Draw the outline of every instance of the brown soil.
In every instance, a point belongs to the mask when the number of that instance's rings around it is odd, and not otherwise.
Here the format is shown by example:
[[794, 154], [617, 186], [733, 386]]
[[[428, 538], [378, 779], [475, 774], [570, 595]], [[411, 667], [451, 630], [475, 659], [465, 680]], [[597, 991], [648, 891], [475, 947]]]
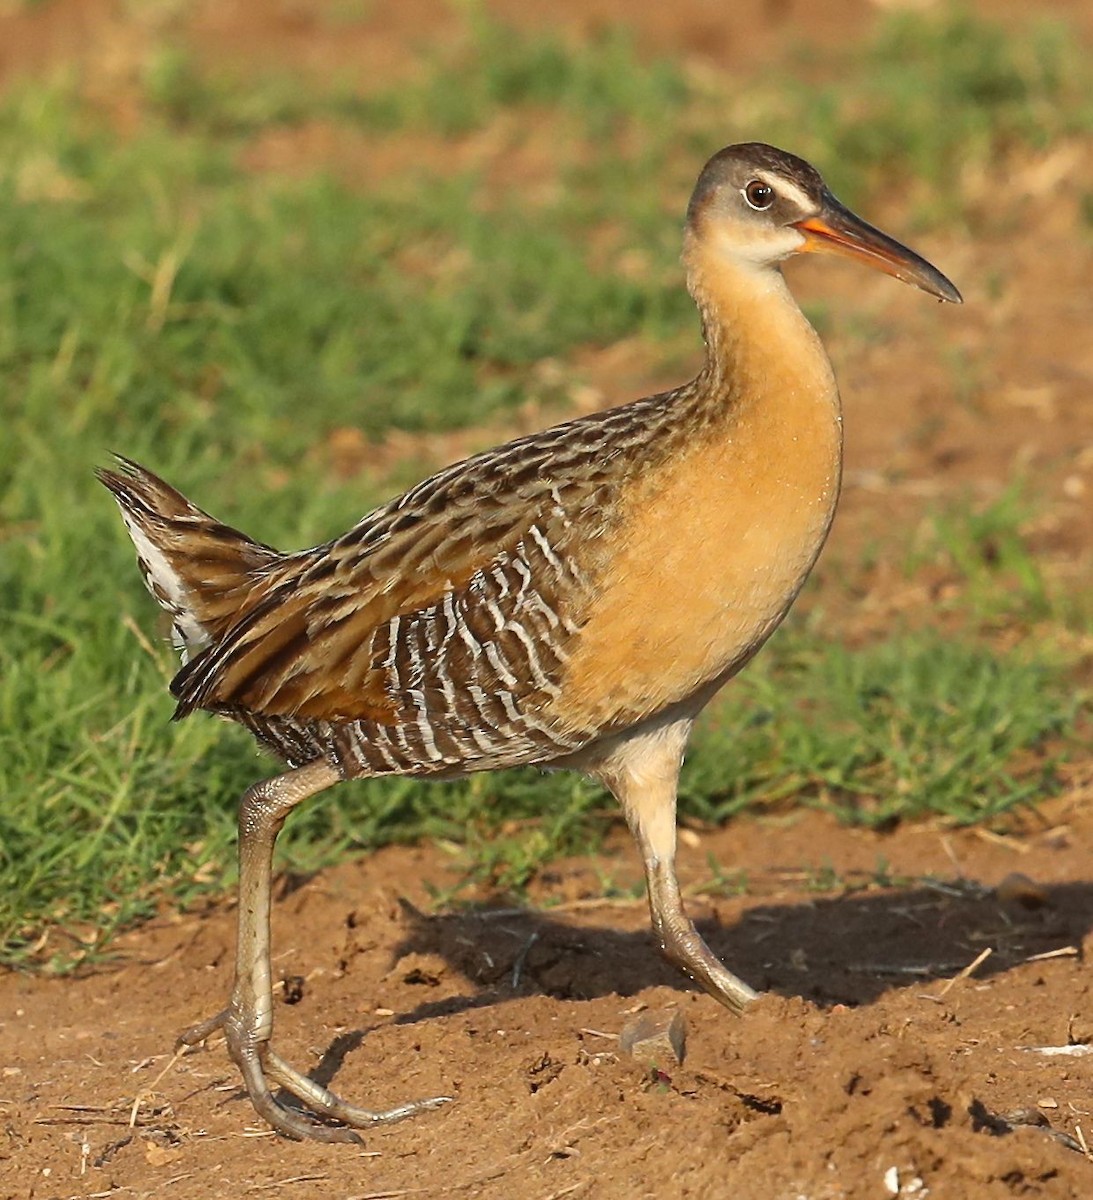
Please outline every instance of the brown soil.
[[[455, 1097], [447, 1108], [368, 1135], [362, 1148], [290, 1144], [261, 1129], [220, 1044], [171, 1062], [174, 1034], [222, 1004], [230, 982], [233, 913], [226, 904], [197, 915], [171, 912], [120, 939], [116, 964], [74, 980], [10, 974], [0, 979], [0, 1198], [91, 1196], [504, 1197], [735, 1197], [742, 1200], [1093, 1196], [1093, 1066], [1077, 1053], [1093, 1040], [1093, 992], [1083, 961], [1093, 925], [1093, 772], [1077, 767], [1069, 791], [1010, 837], [919, 827], [882, 836], [849, 830], [811, 813], [683, 834], [683, 885], [709, 893], [709, 860], [749, 873], [746, 897], [692, 896], [691, 907], [715, 950], [768, 996], [735, 1021], [656, 958], [642, 902], [599, 901], [605, 874], [625, 886], [638, 881], [636, 856], [620, 832], [601, 857], [558, 864], [533, 895], [550, 910], [427, 917], [429, 888], [453, 884], [452, 859], [436, 846], [389, 849], [304, 882], [283, 880], [275, 921], [277, 1044], [285, 1056], [352, 1099], [378, 1107], [436, 1093]], [[835, 323], [827, 338], [846, 393], [849, 464], [842, 511], [810, 599], [867, 637], [894, 617], [928, 615], [937, 593], [882, 567], [861, 578], [860, 546], [904, 547], [933, 505], [951, 496], [995, 497], [1016, 473], [1034, 481], [1040, 508], [1029, 533], [1047, 569], [1066, 586], [1088, 587], [1091, 562], [1093, 245], [1079, 205], [1091, 186], [1088, 148], [1056, 146], [1004, 181], [983, 180], [983, 227], [922, 245], [965, 289], [967, 308], [942, 311], [882, 278], [807, 262], [793, 272], [799, 295], [829, 300]], [[205, 53], [299, 64], [305, 70], [413, 71], [417, 46], [450, 34], [450, 10], [436, 1], [366, 6], [363, 31], [319, 19], [305, 0], [195, 4], [179, 30]], [[645, 44], [741, 67], [802, 36], [834, 41], [860, 32], [876, 10], [864, 2], [817, 6], [785, 0], [525, 4], [507, 0], [496, 7], [527, 22], [563, 21], [578, 30], [621, 15], [635, 21]], [[178, 20], [185, 6], [69, 0], [0, 14], [0, 79], [75, 60], [96, 96], [115, 98], [120, 121], [132, 117], [127, 82], [156, 21]], [[661, 382], [643, 351], [626, 346], [583, 356], [576, 366], [591, 403], [617, 402]], [[616, 1035], [639, 1009], [682, 1012], [689, 1032], [686, 1061], [645, 1063], [620, 1055]], [[334, 153], [323, 134], [255, 149], [255, 169], [283, 169]], [[466, 448], [456, 437], [415, 447], [424, 459], [451, 457]], [[1073, 0], [1064, 7], [1080, 28], [1093, 31], [1093, 5]], [[899, 230], [897, 204], [870, 217]], [[1006, 17], [1030, 6], [983, 3]], [[851, 320], [866, 323], [874, 336], [852, 337]], [[954, 382], [954, 355], [964, 360], [962, 391]]]
[[[893, 1168], [903, 1195], [1081, 1197], [1093, 1189], [1093, 1165], [1082, 1152], [1080, 1127], [1093, 1137], [1089, 1060], [1035, 1048], [1083, 1049], [1093, 1034], [1093, 991], [1083, 957], [1093, 942], [1093, 893], [1086, 868], [1093, 850], [1093, 812], [1088, 788], [1050, 806], [1038, 831], [1008, 840], [918, 827], [888, 836], [849, 831], [816, 814], [686, 836], [680, 865], [684, 886], [708, 881], [707, 856], [749, 872], [749, 895], [739, 899], [693, 898], [690, 907], [715, 950], [768, 995], [740, 1020], [693, 990], [652, 950], [643, 901], [598, 902], [602, 868], [626, 883], [638, 874], [632, 850], [622, 839], [601, 859], [561, 863], [536, 898], [562, 897], [557, 910], [426, 917], [427, 885], [450, 886], [453, 871], [432, 848], [391, 848], [325, 873], [282, 895], [275, 911], [276, 1042], [287, 1057], [359, 1102], [379, 1107], [438, 1093], [455, 1097], [445, 1109], [367, 1135], [362, 1148], [289, 1143], [263, 1131], [219, 1042], [172, 1063], [169, 1049], [178, 1030], [222, 1005], [230, 982], [234, 914], [222, 907], [201, 916], [171, 913], [120, 941], [121, 965], [75, 980], [12, 975], [1, 981], [0, 1061], [3, 1078], [0, 1196], [132, 1195], [189, 1198], [286, 1192], [295, 1196], [672, 1197], [883, 1197]], [[615, 1036], [638, 1009], [682, 1012], [689, 1036], [685, 1063], [636, 1061], [620, 1054]], [[871, 881], [880, 860], [903, 885], [881, 888]], [[991, 888], [1018, 871], [1036, 881]], [[958, 976], [988, 948], [991, 953], [969, 977]], [[835, 874], [835, 891], [814, 890]]]

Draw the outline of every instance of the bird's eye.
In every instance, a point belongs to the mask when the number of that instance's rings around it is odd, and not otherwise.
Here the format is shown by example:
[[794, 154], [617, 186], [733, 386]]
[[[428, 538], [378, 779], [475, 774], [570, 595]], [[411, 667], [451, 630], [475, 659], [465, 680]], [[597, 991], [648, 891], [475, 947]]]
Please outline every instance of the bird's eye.
[[744, 189], [745, 198], [751, 207], [758, 210], [764, 210], [770, 207], [774, 199], [774, 191], [772, 187], [761, 180], [756, 179], [749, 182]]

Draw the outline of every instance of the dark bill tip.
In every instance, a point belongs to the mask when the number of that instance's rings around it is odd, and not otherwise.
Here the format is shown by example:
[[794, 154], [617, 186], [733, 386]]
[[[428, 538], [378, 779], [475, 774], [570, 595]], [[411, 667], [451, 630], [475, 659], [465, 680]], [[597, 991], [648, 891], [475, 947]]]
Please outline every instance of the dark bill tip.
[[961, 294], [950, 280], [924, 258], [861, 219], [828, 194], [819, 213], [796, 223], [796, 228], [806, 236], [804, 251], [835, 253], [861, 261], [902, 281], [911, 284], [944, 301], [959, 304], [964, 302]]

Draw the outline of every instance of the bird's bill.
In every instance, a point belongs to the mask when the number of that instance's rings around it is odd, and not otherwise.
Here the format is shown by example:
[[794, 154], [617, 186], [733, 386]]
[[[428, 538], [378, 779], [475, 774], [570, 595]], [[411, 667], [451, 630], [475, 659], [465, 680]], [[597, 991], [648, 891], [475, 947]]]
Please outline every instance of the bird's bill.
[[945, 276], [922, 257], [864, 221], [827, 193], [819, 213], [795, 223], [796, 228], [806, 237], [803, 251], [837, 253], [865, 263], [904, 282], [912, 284], [944, 301], [962, 303], [962, 295]]

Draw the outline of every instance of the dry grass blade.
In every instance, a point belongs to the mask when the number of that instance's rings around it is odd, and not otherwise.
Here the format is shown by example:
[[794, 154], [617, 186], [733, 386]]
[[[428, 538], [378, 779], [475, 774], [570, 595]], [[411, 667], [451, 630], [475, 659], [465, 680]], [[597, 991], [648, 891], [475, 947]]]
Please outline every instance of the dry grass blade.
[[324, 1174], [303, 1174], [269, 1182], [253, 1184], [247, 1189], [248, 1193], [276, 1189], [306, 1182], [318, 1182], [328, 1180], [330, 1175]]
[[169, 1060], [156, 1077], [144, 1088], [137, 1093], [132, 1103], [129, 1122], [130, 1127], [135, 1127], [141, 1105], [153, 1094], [156, 1087], [159, 1083], [176, 1065], [187, 1047], [183, 1047], [175, 1050]]
[[405, 1189], [394, 1189], [354, 1194], [346, 1197], [346, 1200], [397, 1200], [401, 1197], [425, 1192], [430, 1189], [420, 1188], [409, 1188]]
[[529, 953], [539, 937], [538, 931], [532, 933], [520, 950], [514, 962], [511, 977], [511, 985], [514, 991], [519, 987], [523, 968]]
[[163, 1119], [173, 1117], [173, 1111], [169, 1103], [152, 1106], [144, 1116], [134, 1119], [133, 1108], [126, 1102], [109, 1105], [56, 1104], [48, 1107], [72, 1115], [64, 1116], [35, 1118], [34, 1124], [46, 1126], [76, 1125], [87, 1126], [96, 1125], [119, 1126], [127, 1128], [152, 1126]]
[[1065, 946], [1057, 949], [1036, 954], [1029, 956], [1022, 961], [1027, 964], [1029, 963], [1044, 961], [1066, 957], [1079, 957], [1081, 953], [1080, 948], [1075, 946]]
[[959, 973], [948, 980], [936, 997], [930, 997], [940, 1000], [948, 994], [956, 984], [968, 978], [994, 953], [992, 947], [987, 947], [970, 963], [962, 969]]
[[1093, 1045], [1081, 1043], [1072, 1045], [1058, 1046], [1044, 1046], [1040, 1047], [1030, 1046], [1018, 1047], [1023, 1051], [1049, 1057], [1085, 1057], [1093, 1054]]
[[562, 1198], [573, 1195], [580, 1190], [590, 1185], [591, 1181], [586, 1179], [580, 1181], [560, 1190], [550, 1193], [544, 1200], [562, 1200]]

